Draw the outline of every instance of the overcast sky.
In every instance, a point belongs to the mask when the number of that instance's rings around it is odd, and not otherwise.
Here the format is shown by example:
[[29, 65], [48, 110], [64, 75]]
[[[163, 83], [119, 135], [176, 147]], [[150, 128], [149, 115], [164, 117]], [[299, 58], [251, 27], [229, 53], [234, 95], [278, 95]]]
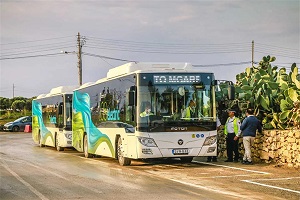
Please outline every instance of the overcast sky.
[[199, 71], [213, 71], [217, 79], [235, 80], [235, 76], [249, 66], [252, 58], [251, 49], [252, 40], [254, 40], [254, 61], [259, 62], [263, 56], [271, 55], [277, 58], [273, 65], [290, 68], [293, 62], [300, 64], [300, 0], [262, 1], [245, 0], [217, 1], [213, 0], [207, 1], [198, 0], [192, 1], [160, 1], [156, 0], [116, 1], [105, 0], [91, 1], [67, 0], [63, 1], [53, 0], [1, 0], [1, 81], [0, 96], [10, 98], [14, 96], [32, 97], [49, 92], [51, 88], [64, 85], [78, 85], [77, 54], [62, 54], [61, 51], [77, 52], [77, 36], [78, 31], [85, 41], [82, 51], [88, 55], [83, 55], [83, 83], [96, 81], [104, 77], [110, 68], [121, 65], [127, 62], [101, 58], [100, 56], [144, 62], [189, 62], [199, 67]]

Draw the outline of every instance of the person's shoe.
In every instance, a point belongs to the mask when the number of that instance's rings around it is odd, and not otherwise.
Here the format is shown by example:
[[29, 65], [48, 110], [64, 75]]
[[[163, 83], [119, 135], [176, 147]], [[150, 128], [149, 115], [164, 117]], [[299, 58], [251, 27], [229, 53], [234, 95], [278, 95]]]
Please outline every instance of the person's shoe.
[[212, 161], [213, 162], [217, 162], [217, 158], [213, 158]]
[[242, 164], [247, 164], [249, 162], [246, 160], [242, 160]]
[[223, 162], [233, 162], [233, 160], [226, 160]]
[[240, 162], [237, 160], [232, 161], [235, 163], [236, 163]]
[[251, 161], [247, 161], [247, 163], [245, 164], [249, 165], [253, 165], [253, 162]]

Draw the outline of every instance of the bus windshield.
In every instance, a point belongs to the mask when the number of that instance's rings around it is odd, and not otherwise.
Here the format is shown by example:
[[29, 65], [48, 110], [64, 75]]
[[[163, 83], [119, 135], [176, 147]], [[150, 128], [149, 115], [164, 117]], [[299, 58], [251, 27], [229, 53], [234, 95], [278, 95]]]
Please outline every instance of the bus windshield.
[[179, 84], [174, 84], [170, 85], [142, 86], [139, 89], [138, 94], [140, 102], [138, 106], [138, 126], [140, 127], [151, 128], [149, 130], [158, 130], [163, 131], [159, 129], [155, 127], [164, 127], [176, 125], [189, 124], [199, 124], [199, 122], [208, 122], [205, 124], [211, 124], [215, 119], [213, 108], [213, 98], [211, 85], [198, 84], [198, 85], [191, 84], [187, 85]]

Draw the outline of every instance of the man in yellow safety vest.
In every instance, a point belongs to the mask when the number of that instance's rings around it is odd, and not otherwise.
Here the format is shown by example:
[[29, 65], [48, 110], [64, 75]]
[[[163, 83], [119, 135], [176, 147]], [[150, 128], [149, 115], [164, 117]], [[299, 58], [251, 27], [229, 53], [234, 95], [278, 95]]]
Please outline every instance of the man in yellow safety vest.
[[153, 115], [153, 113], [151, 111], [151, 106], [150, 102], [146, 102], [145, 106], [145, 110], [144, 111], [140, 113], [140, 117], [147, 117], [151, 115]]
[[[224, 133], [226, 137], [227, 158], [228, 159], [224, 162], [238, 162], [239, 158], [238, 144], [238, 140], [241, 134], [240, 126], [241, 124], [240, 120], [236, 117], [235, 116], [235, 110], [230, 109], [229, 111], [228, 109], [228, 116], [229, 116], [226, 122], [224, 129]], [[233, 152], [234, 154], [234, 160], [233, 157]]]
[[190, 100], [189, 105], [183, 112], [182, 117], [188, 119], [194, 118], [196, 117], [195, 114], [196, 114], [195, 112], [196, 104], [194, 100]]

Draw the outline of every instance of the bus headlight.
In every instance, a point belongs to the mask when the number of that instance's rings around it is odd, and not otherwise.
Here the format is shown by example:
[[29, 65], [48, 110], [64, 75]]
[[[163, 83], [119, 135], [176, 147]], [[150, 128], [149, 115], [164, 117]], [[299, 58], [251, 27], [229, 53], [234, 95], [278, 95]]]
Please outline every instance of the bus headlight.
[[67, 139], [72, 140], [72, 134], [70, 133], [66, 133], [65, 136]]
[[143, 145], [149, 147], [157, 147], [156, 143], [155, 143], [154, 139], [150, 138], [142, 137], [138, 137], [138, 141]]
[[206, 138], [204, 142], [203, 146], [209, 146], [215, 143], [217, 139], [217, 138], [216, 134], [215, 136], [211, 136]]

